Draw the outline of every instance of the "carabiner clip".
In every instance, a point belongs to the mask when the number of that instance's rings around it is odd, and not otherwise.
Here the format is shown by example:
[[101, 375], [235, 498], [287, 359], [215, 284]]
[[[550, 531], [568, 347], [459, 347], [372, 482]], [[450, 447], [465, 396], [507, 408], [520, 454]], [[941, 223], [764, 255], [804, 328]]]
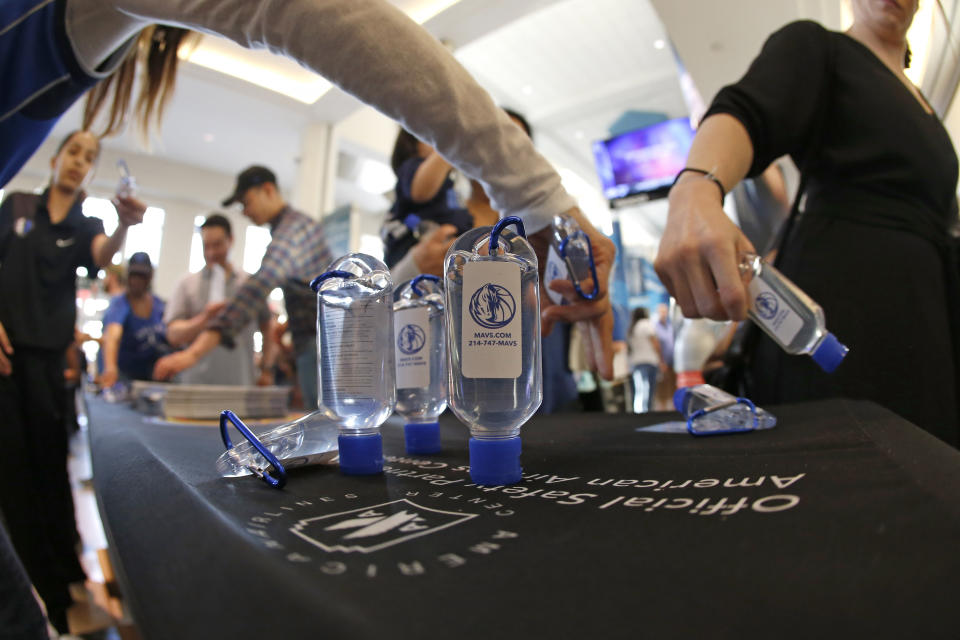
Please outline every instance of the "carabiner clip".
[[[588, 235], [581, 229], [572, 234], [564, 236], [559, 245], [559, 254], [566, 264], [572, 282], [578, 294], [585, 299], [592, 300], [596, 298], [599, 292], [599, 283], [597, 277], [591, 242]], [[579, 278], [575, 277], [575, 270], [567, 255], [567, 246], [570, 240], [579, 234], [582, 235], [587, 247], [587, 254], [591, 276], [593, 281], [593, 291], [588, 294], [582, 291], [580, 284]]]
[[436, 283], [440, 283], [440, 278], [430, 274], [420, 274], [411, 281], [411, 289], [414, 294], [421, 297], [425, 294], [423, 291], [419, 289], [418, 284], [424, 280]]
[[499, 238], [502, 231], [506, 226], [513, 225], [516, 227], [519, 236], [526, 238], [524, 226], [522, 220], [516, 216], [508, 216], [498, 221], [493, 227], [490, 234], [490, 239], [488, 251], [489, 255], [494, 255], [494, 252], [499, 245]]
[[355, 278], [356, 274], [347, 271], [339, 270], [332, 270], [323, 273], [311, 281], [310, 286], [314, 292], [319, 292], [319, 288], [322, 282], [331, 278], [341, 278], [346, 279]]
[[[757, 429], [759, 423], [755, 404], [747, 398], [743, 397], [737, 397], [735, 402], [726, 402], [701, 409], [693, 413], [687, 420], [687, 429], [690, 434], [696, 436], [707, 436], [750, 432]], [[693, 425], [696, 419], [713, 412], [735, 405], [736, 404], [743, 404], [749, 407], [752, 414], [752, 424], [748, 427], [713, 430], [703, 431], [695, 429]]]
[[223, 410], [220, 415], [220, 431], [223, 442], [228, 450], [234, 447], [229, 436], [227, 422], [232, 423], [237, 429], [266, 460], [275, 470], [277, 477], [272, 477], [266, 469], [260, 469], [248, 464], [248, 467], [254, 474], [260, 477], [270, 486], [279, 490], [287, 483], [287, 475], [283, 466], [280, 462], [233, 412], [229, 410]]

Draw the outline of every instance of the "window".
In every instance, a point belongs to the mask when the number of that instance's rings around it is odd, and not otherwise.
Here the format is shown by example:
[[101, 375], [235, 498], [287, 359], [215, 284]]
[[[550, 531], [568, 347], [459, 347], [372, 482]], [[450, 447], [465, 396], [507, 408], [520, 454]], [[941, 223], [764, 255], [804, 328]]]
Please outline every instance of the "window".
[[205, 216], [195, 216], [194, 221], [194, 230], [191, 242], [189, 262], [189, 273], [196, 273], [203, 269], [205, 264], [200, 226], [205, 222]]
[[105, 233], [109, 236], [115, 231], [118, 225], [118, 217], [115, 209], [113, 205], [109, 200], [101, 198], [89, 197], [83, 201], [82, 210], [84, 215], [101, 219], [104, 225]]
[[[120, 264], [125, 261], [136, 252], [142, 251], [148, 254], [155, 268], [158, 265], [161, 245], [165, 211], [155, 207], [148, 207], [144, 215], [143, 222], [130, 228], [127, 233], [122, 255], [118, 254], [113, 259], [114, 264]], [[85, 215], [102, 219], [106, 235], [112, 235], [119, 224], [117, 212], [110, 201], [102, 198], [88, 197], [83, 201], [82, 210]]]
[[383, 242], [379, 235], [365, 234], [361, 236], [360, 241], [359, 252], [367, 254], [380, 260], [383, 260]]
[[258, 272], [263, 257], [271, 239], [270, 230], [267, 228], [251, 225], [246, 228], [244, 249], [243, 256], [243, 269], [248, 273], [252, 274]]
[[128, 231], [123, 253], [125, 261], [138, 251], [147, 252], [155, 268], [159, 264], [159, 260], [165, 211], [155, 207], [148, 207], [144, 215], [143, 222], [130, 228]]

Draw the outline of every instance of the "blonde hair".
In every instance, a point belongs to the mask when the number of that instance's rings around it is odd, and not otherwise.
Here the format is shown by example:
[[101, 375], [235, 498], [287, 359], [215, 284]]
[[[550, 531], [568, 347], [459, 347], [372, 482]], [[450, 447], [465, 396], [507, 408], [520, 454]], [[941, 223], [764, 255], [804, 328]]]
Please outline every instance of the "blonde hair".
[[[118, 133], [125, 128], [132, 110], [142, 134], [147, 137], [153, 119], [159, 129], [164, 110], [172, 96], [177, 72], [179, 47], [198, 40], [199, 35], [182, 28], [156, 25], [145, 29], [139, 34], [138, 40], [116, 71], [88, 92], [84, 109], [82, 129], [93, 131], [93, 124], [109, 99], [110, 103], [105, 129], [97, 135], [104, 137]], [[143, 79], [134, 105], [132, 99], [138, 66], [142, 68]]]

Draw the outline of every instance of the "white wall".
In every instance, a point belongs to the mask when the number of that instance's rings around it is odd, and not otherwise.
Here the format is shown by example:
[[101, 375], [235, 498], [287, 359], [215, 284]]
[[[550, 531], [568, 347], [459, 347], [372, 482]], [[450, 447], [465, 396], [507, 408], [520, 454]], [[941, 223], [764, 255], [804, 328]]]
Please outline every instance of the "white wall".
[[345, 149], [353, 151], [388, 162], [391, 155], [398, 130], [397, 124], [371, 107], [365, 106], [356, 111], [335, 126], [335, 133], [339, 141]]

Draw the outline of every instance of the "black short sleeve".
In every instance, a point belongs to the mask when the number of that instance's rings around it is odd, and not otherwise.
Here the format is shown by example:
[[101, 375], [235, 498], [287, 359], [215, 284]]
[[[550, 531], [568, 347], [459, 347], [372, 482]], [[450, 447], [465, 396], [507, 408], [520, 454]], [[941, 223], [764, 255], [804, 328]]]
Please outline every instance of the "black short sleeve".
[[105, 233], [104, 227], [102, 222], [99, 218], [89, 217], [85, 216], [83, 220], [78, 233], [79, 249], [76, 255], [77, 262], [76, 266], [84, 266], [92, 276], [96, 274], [98, 268], [94, 260], [92, 253], [92, 244], [95, 237]]
[[749, 176], [760, 174], [775, 158], [790, 153], [800, 164], [804, 148], [817, 124], [828, 73], [829, 32], [820, 25], [811, 21], [800, 21], [789, 24], [770, 36], [742, 79], [735, 84], [724, 87], [715, 98], [705, 117], [724, 112], [735, 117], [745, 126], [752, 142], [754, 154]]
[[397, 178], [397, 187], [398, 195], [408, 200], [411, 199], [411, 193], [412, 183], [416, 173], [419, 168], [425, 159], [418, 157], [413, 157], [406, 160], [399, 168]]

